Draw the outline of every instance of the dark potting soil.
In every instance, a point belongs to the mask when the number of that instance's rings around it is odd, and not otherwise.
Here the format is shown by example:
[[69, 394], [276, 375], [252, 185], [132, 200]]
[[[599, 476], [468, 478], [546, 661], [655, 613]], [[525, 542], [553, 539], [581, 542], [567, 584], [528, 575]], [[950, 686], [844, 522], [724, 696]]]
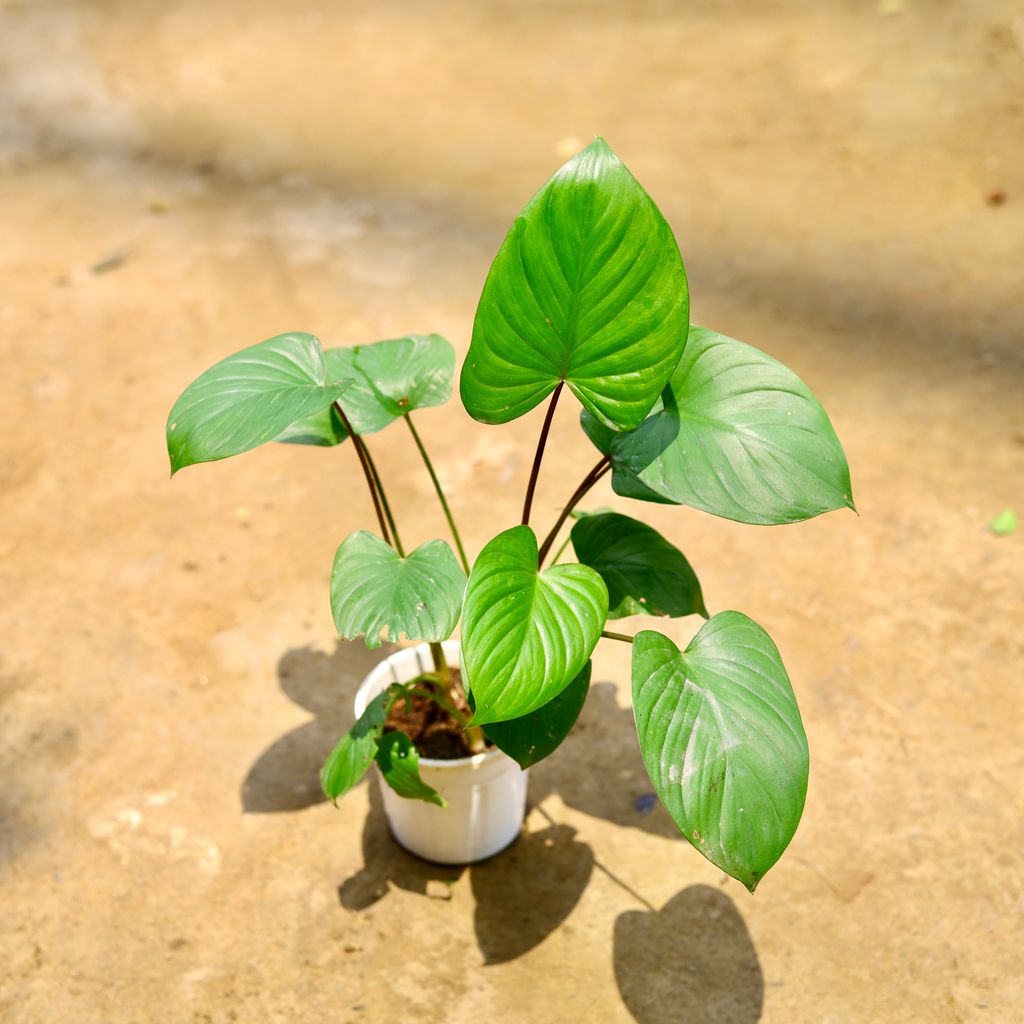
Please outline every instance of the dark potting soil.
[[[384, 732], [401, 731], [411, 739], [422, 757], [444, 760], [451, 760], [471, 756], [474, 752], [470, 747], [466, 735], [448, 712], [428, 697], [414, 696], [408, 701], [398, 700], [385, 721]], [[471, 713], [461, 682], [459, 669], [450, 669], [450, 693], [446, 695], [452, 704], [468, 718]], [[487, 740], [486, 747], [492, 747], [491, 743]], [[422, 683], [423, 688], [427, 688], [427, 683]]]

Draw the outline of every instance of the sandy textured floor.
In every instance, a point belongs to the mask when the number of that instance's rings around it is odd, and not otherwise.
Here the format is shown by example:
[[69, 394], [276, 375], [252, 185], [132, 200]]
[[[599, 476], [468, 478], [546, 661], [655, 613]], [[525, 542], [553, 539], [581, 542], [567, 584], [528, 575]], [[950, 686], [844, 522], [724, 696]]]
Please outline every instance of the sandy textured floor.
[[[0, 1], [0, 772], [0, 1018], [12, 1024], [292, 1022], [896, 1022], [1019, 1021], [1024, 1010], [1021, 702], [1024, 532], [998, 539], [986, 525], [1007, 504], [1024, 514], [1024, 11], [1018, 3], [871, 2], [663, 4], [412, 4]], [[606, 136], [654, 195], [679, 235], [691, 277], [695, 319], [763, 347], [795, 368], [824, 400], [850, 456], [859, 511], [774, 530], [734, 525], [683, 509], [642, 509], [690, 555], [712, 608], [740, 607], [773, 633], [794, 680], [813, 751], [808, 811], [789, 852], [752, 898], [699, 858], [658, 809], [642, 815], [633, 802], [649, 791], [627, 708], [628, 649], [602, 646], [581, 729], [534, 773], [525, 836], [502, 857], [466, 872], [431, 869], [398, 852], [387, 837], [374, 787], [362, 786], [336, 811], [319, 800], [315, 769], [350, 717], [351, 692], [377, 654], [335, 642], [325, 592], [333, 550], [348, 530], [371, 523], [351, 452], [276, 447], [167, 479], [162, 426], [171, 401], [196, 372], [230, 351], [287, 329], [312, 330], [334, 345], [433, 329], [465, 351], [479, 286], [506, 227], [535, 186], [596, 131]], [[515, 521], [538, 416], [498, 429], [468, 424], [457, 402], [420, 418], [472, 548]], [[408, 437], [396, 431], [373, 444], [411, 540], [445, 535]], [[551, 517], [593, 457], [565, 402], [536, 507]], [[685, 619], [667, 628], [681, 642], [697, 627]]]

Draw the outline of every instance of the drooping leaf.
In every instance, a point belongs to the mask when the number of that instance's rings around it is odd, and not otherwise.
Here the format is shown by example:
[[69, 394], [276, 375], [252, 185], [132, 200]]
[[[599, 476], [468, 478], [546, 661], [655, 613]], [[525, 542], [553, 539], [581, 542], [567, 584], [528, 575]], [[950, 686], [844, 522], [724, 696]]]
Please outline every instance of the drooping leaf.
[[225, 358], [197, 378], [179, 397], [169, 415], [166, 434], [172, 474], [191, 464], [218, 460], [244, 452], [275, 438], [293, 423], [326, 409], [347, 390], [351, 380], [327, 374], [325, 356], [318, 340], [310, 334], [282, 334]]
[[392, 643], [404, 634], [408, 639], [435, 642], [449, 638], [458, 621], [466, 578], [449, 546], [442, 540], [428, 541], [403, 558], [378, 536], [367, 531], [356, 531], [345, 539], [336, 552], [330, 585], [331, 605], [336, 627], [341, 639], [351, 639], [363, 633], [368, 648], [380, 647], [383, 629]]
[[405, 733], [393, 731], [383, 734], [377, 741], [376, 762], [386, 783], [399, 795], [408, 799], [418, 799], [443, 807], [447, 806], [446, 802], [438, 792], [422, 780], [419, 770], [419, 754], [411, 739]]
[[[486, 736], [500, 749], [515, 760], [525, 769], [549, 756], [565, 739], [578, 718], [586, 699], [591, 679], [591, 663], [588, 659], [584, 667], [562, 691], [540, 708], [522, 717], [487, 725], [484, 730]], [[470, 693], [470, 705], [474, 704]]]
[[489, 542], [473, 565], [463, 606], [462, 657], [467, 681], [476, 705], [473, 722], [480, 725], [522, 717], [548, 703], [571, 683], [590, 657], [607, 618], [607, 590], [598, 573], [584, 565], [557, 565], [539, 573], [537, 538], [528, 526], [517, 526], [500, 534]]
[[707, 622], [683, 653], [658, 632], [644, 631], [636, 636], [633, 647], [633, 704], [641, 752], [655, 790], [684, 836], [711, 862], [752, 890], [788, 846], [800, 820], [806, 795], [808, 771], [807, 742], [796, 701], [777, 648], [762, 628], [737, 611], [719, 613]]
[[562, 380], [599, 420], [622, 430], [637, 426], [647, 414], [677, 364], [687, 335], [689, 303], [685, 272], [673, 233], [649, 196], [600, 137], [559, 170], [528, 203], [511, 228], [490, 269], [477, 310], [470, 349], [462, 371], [461, 396], [471, 416], [486, 423], [504, 423], [523, 415], [543, 400]]
[[728, 519], [751, 524], [778, 524], [800, 521], [837, 508], [854, 507], [847, 460], [826, 413], [806, 385], [785, 366], [755, 348], [696, 325], [690, 331], [684, 354], [663, 395], [663, 406], [634, 431], [617, 434], [611, 441], [599, 434], [595, 443], [609, 448], [613, 469], [613, 489], [623, 496], [685, 504]]
[[391, 694], [390, 687], [370, 701], [363, 713], [346, 735], [342, 737], [322, 766], [320, 774], [320, 779], [323, 792], [334, 803], [359, 782], [373, 761], [377, 747], [377, 740], [386, 717], [386, 710]]
[[574, 524], [571, 533], [574, 549], [580, 562], [593, 568], [601, 575], [609, 591], [609, 618], [615, 619], [637, 614], [660, 615], [678, 617], [696, 613], [708, 618], [699, 581], [684, 555], [654, 529], [639, 521], [617, 513], [584, 515]]
[[329, 408], [292, 424], [273, 439], [277, 442], [282, 443], [327, 447], [336, 446], [346, 439], [348, 435], [336, 406], [332, 404]]

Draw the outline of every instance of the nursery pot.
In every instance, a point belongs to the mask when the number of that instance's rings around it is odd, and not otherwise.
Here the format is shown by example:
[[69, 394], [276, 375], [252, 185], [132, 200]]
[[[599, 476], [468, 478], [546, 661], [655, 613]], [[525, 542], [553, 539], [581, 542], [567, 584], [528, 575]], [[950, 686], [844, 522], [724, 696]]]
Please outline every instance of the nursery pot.
[[[418, 800], [402, 798], [381, 780], [384, 810], [392, 835], [403, 848], [425, 859], [442, 864], [467, 864], [488, 858], [511, 844], [519, 833], [524, 818], [528, 775], [516, 762], [495, 747], [482, 753], [461, 759], [444, 760], [421, 757], [419, 764], [421, 779], [439, 792], [448, 803], [444, 808]], [[405, 683], [435, 669], [428, 644], [398, 651], [377, 665], [360, 684], [355, 699], [355, 716], [360, 716], [370, 701], [394, 682]], [[459, 643], [447, 640], [442, 646], [448, 666], [459, 667]]]

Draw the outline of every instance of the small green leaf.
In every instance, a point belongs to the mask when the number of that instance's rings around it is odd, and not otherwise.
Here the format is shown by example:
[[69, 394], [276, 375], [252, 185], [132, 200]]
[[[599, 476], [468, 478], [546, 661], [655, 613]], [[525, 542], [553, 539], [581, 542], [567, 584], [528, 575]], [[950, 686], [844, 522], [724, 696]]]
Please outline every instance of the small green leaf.
[[608, 448], [613, 468], [613, 489], [622, 496], [688, 505], [728, 519], [751, 524], [778, 524], [800, 521], [837, 508], [853, 506], [848, 463], [826, 413], [805, 384], [782, 364], [752, 347], [696, 325], [690, 331], [683, 356], [663, 394], [663, 407], [635, 430], [611, 439], [583, 425], [600, 449]]
[[633, 644], [633, 704], [641, 752], [655, 791], [685, 837], [709, 860], [752, 891], [781, 855], [795, 832], [803, 810], [808, 780], [808, 747], [797, 704], [777, 648], [762, 628], [740, 612], [726, 611], [710, 619], [683, 653], [667, 638], [654, 631], [639, 632]]
[[1012, 534], [1018, 528], [1018, 520], [1013, 508], [1006, 507], [999, 515], [994, 518], [990, 524], [990, 528], [991, 532], [998, 536], [1006, 536]]
[[275, 438], [295, 422], [329, 408], [346, 390], [352, 381], [327, 375], [325, 356], [318, 340], [310, 334], [282, 334], [226, 358], [198, 377], [180, 396], [169, 414], [166, 437], [172, 473], [193, 464], [218, 460], [245, 452]]
[[697, 577], [683, 554], [656, 531], [642, 522], [617, 513], [584, 515], [572, 528], [571, 537], [579, 562], [590, 566], [600, 574], [609, 591], [609, 619], [615, 619], [638, 614], [679, 617], [697, 613], [708, 617]]
[[390, 687], [370, 702], [360, 717], [345, 736], [337, 744], [322, 766], [320, 776], [322, 791], [336, 805], [338, 799], [359, 782], [373, 761], [376, 750], [376, 742], [386, 718], [386, 709], [392, 692]]
[[419, 754], [411, 739], [405, 734], [399, 731], [384, 733], [377, 741], [376, 762], [386, 783], [400, 796], [409, 799], [418, 799], [443, 807], [447, 806], [446, 802], [440, 794], [421, 779], [419, 771]]
[[[500, 749], [525, 769], [549, 756], [565, 739], [578, 718], [586, 699], [591, 677], [591, 663], [589, 659], [583, 669], [562, 691], [546, 704], [527, 715], [504, 722], [493, 722], [484, 728], [485, 735]], [[471, 707], [474, 702], [470, 694]]]
[[330, 584], [331, 606], [339, 637], [348, 640], [365, 633], [367, 647], [380, 647], [382, 633], [386, 628], [388, 641], [396, 642], [403, 633], [410, 640], [437, 642], [449, 638], [458, 621], [466, 578], [449, 546], [442, 540], [428, 541], [403, 558], [378, 536], [367, 531], [355, 531], [337, 549]]
[[[335, 378], [352, 378], [352, 384], [341, 403], [355, 433], [364, 435], [382, 430], [399, 417], [416, 409], [442, 405], [450, 398], [454, 369], [455, 354], [451, 344], [440, 335], [410, 335], [353, 347], [327, 349], [326, 354], [328, 374]], [[297, 443], [326, 446], [339, 444], [348, 436], [336, 412], [333, 419], [315, 416], [296, 424], [276, 440]]]
[[559, 170], [528, 203], [511, 228], [489, 271], [477, 310], [470, 349], [462, 371], [461, 396], [470, 416], [487, 423], [504, 423], [523, 415], [546, 398], [563, 379], [584, 406], [603, 422], [620, 429], [634, 428], [643, 420], [667, 382], [683, 350], [688, 326], [689, 299], [685, 272], [673, 233], [650, 197], [600, 137]]
[[557, 565], [539, 573], [537, 539], [529, 526], [519, 526], [503, 532], [489, 542], [475, 562], [467, 586], [463, 611], [462, 654], [467, 683], [477, 705], [473, 722], [478, 725], [518, 718], [541, 708], [569, 685], [587, 662], [599, 638], [607, 615], [607, 590], [598, 573], [584, 565]]

